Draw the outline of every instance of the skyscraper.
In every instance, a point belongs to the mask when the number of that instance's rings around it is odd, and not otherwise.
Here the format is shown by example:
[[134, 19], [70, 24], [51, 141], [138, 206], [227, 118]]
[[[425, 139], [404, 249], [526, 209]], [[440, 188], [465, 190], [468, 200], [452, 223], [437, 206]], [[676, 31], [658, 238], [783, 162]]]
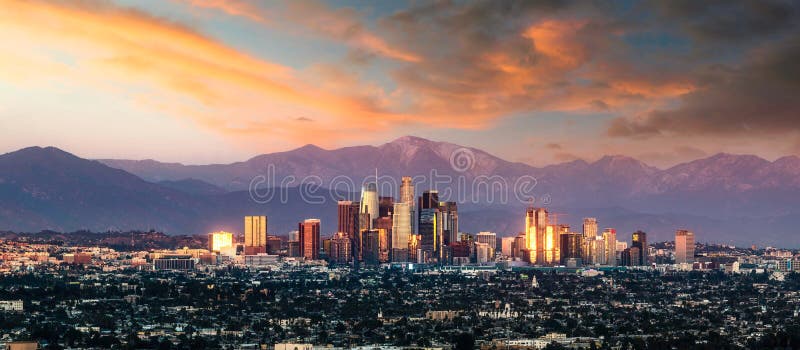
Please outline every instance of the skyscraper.
[[357, 205], [354, 206], [353, 201], [338, 201], [337, 209], [338, 217], [338, 222], [337, 231], [345, 234], [347, 238], [353, 238], [358, 229], [357, 222], [358, 217], [357, 214], [359, 209]]
[[582, 255], [586, 263], [590, 260], [588, 258], [591, 254], [589, 244], [598, 234], [598, 226], [596, 218], [584, 218], [583, 223], [583, 238]]
[[245, 232], [245, 242], [244, 251], [245, 255], [253, 255], [261, 253], [266, 253], [267, 243], [267, 216], [245, 216], [244, 220]]
[[394, 198], [390, 196], [379, 196], [379, 218], [384, 217], [389, 217], [393, 209], [394, 202]]
[[637, 248], [638, 253], [638, 257], [632, 257], [632, 259], [637, 260], [636, 265], [645, 265], [649, 263], [649, 259], [648, 248], [647, 242], [646, 233], [642, 231], [637, 231], [632, 234], [632, 244], [631, 248]]
[[547, 227], [547, 218], [548, 214], [546, 209], [529, 207], [526, 211], [525, 233], [526, 243], [526, 247], [528, 251], [530, 262], [538, 264], [545, 264], [545, 251]]
[[441, 214], [439, 206], [438, 191], [433, 190], [423, 191], [423, 195], [419, 197], [419, 218], [418, 229], [421, 236], [420, 248], [423, 254], [422, 260], [431, 260], [440, 261], [442, 236], [442, 223]]
[[401, 183], [399, 191], [400, 197], [400, 202], [407, 204], [409, 208], [410, 224], [410, 229], [412, 233], [417, 233], [417, 219], [416, 215], [417, 211], [416, 205], [415, 188], [412, 177], [408, 176], [402, 176]]
[[567, 261], [570, 259], [581, 259], [582, 251], [582, 247], [583, 235], [578, 233], [570, 232], [565, 233], [561, 233], [559, 236], [560, 244], [560, 261], [561, 265], [567, 265]]
[[497, 241], [497, 237], [496, 233], [492, 232], [479, 232], [476, 236], [475, 241], [479, 243], [484, 243], [488, 245], [492, 250], [496, 250]]
[[603, 251], [605, 264], [609, 266], [616, 266], [616, 230], [612, 228], [606, 228], [603, 232]]
[[444, 244], [446, 245], [455, 242], [459, 241], [458, 213], [457, 204], [456, 202], [440, 202], [440, 210], [442, 214], [442, 228]]
[[694, 263], [695, 241], [694, 233], [687, 230], [677, 230], [675, 238], [675, 264], [690, 263]]
[[[360, 213], [367, 213], [371, 215], [369, 215], [370, 221], [377, 219], [379, 217], [379, 201], [376, 183], [368, 183], [363, 186], [361, 196], [360, 209]], [[373, 228], [373, 222], [368, 223], [369, 228]]]
[[411, 234], [411, 217], [409, 212], [410, 210], [408, 203], [402, 201], [400, 202], [394, 203], [393, 212], [391, 243], [391, 260], [394, 262], [404, 262], [408, 261], [408, 249], [409, 237]]
[[298, 224], [299, 232], [300, 254], [307, 259], [314, 260], [319, 259], [320, 239], [320, 219], [306, 219], [305, 221]]
[[366, 264], [375, 265], [380, 262], [380, 230], [374, 229], [369, 230], [362, 231], [363, 243], [363, 260]]
[[380, 232], [380, 262], [386, 262], [389, 260], [390, 246], [391, 242], [389, 240], [392, 234], [393, 223], [392, 220], [393, 220], [391, 216], [381, 217], [374, 221], [375, 229]]
[[220, 231], [218, 232], [208, 233], [208, 242], [209, 250], [213, 252], [220, 252], [224, 249], [233, 247], [233, 234], [228, 232]]
[[333, 263], [346, 264], [351, 260], [352, 256], [352, 251], [351, 242], [350, 238], [346, 236], [343, 232], [337, 232], [331, 240], [331, 247], [329, 255], [330, 261]]

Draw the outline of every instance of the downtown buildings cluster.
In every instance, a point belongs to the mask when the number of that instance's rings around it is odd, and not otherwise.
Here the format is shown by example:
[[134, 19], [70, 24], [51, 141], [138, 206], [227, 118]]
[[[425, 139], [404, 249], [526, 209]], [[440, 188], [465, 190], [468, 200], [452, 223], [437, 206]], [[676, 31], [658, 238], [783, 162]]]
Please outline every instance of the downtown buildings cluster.
[[[296, 231], [291, 231], [285, 241], [267, 233], [267, 216], [247, 216], [244, 220], [243, 245], [238, 251], [247, 260], [256, 262], [273, 260], [277, 255], [313, 261], [323, 260], [336, 265], [425, 264], [435, 265], [504, 264], [514, 266], [562, 266], [572, 268], [588, 266], [648, 266], [655, 262], [653, 248], [649, 246], [646, 232], [636, 231], [631, 234], [631, 247], [624, 241], [619, 241], [616, 229], [607, 227], [600, 232], [597, 218], [584, 218], [582, 228], [578, 233], [568, 225], [558, 223], [558, 213], [551, 213], [545, 208], [530, 207], [525, 210], [524, 230], [516, 235], [500, 237], [494, 232], [465, 233], [460, 230], [458, 202], [441, 201], [437, 190], [425, 190], [418, 197], [411, 177], [402, 177], [399, 189], [399, 199], [379, 193], [377, 182], [369, 182], [362, 187], [360, 201], [338, 200], [335, 231], [325, 234], [321, 220], [312, 218], [299, 222]], [[675, 264], [690, 264], [694, 262], [695, 233], [687, 230], [676, 230]], [[222, 232], [209, 235], [209, 250], [232, 257], [237, 255], [235, 234]]]

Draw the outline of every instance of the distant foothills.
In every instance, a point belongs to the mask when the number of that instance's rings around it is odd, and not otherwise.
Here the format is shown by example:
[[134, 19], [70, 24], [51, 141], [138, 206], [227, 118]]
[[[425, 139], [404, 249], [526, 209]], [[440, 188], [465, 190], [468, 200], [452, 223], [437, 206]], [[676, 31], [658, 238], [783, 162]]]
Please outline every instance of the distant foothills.
[[[271, 168], [277, 183], [265, 182], [261, 186], [281, 186], [281, 179], [315, 176], [325, 187], [338, 177], [352, 178], [358, 185], [379, 170], [380, 181], [399, 180], [401, 176], [429, 176], [433, 170], [438, 175], [462, 178], [468, 184], [480, 177], [492, 177], [493, 181], [513, 184], [522, 177], [533, 177], [537, 182], [531, 194], [536, 198], [548, 198], [545, 203], [536, 203], [559, 215], [559, 222], [579, 228], [584, 217], [597, 217], [600, 227], [615, 227], [621, 240], [637, 230], [646, 231], [653, 241], [673, 239], [676, 229], [689, 228], [705, 241], [748, 246], [752, 244], [796, 248], [800, 246], [800, 158], [791, 155], [771, 162], [752, 155], [719, 154], [660, 170], [626, 156], [606, 156], [594, 162], [576, 161], [541, 167], [506, 161], [478, 149], [407, 136], [379, 146], [359, 146], [328, 150], [309, 145], [291, 151], [266, 154], [232, 164], [186, 165], [148, 160], [83, 159], [56, 148], [31, 147], [0, 155], [0, 230], [22, 232], [91, 230], [96, 231], [156, 230], [174, 235], [193, 235], [219, 230], [240, 232], [244, 215], [268, 215], [270, 234], [284, 235], [305, 218], [321, 218], [323, 237], [336, 231], [336, 199], [359, 199], [358, 187], [352, 193], [315, 189], [329, 200], [314, 204], [302, 199], [306, 184], [284, 183], [286, 203], [276, 197], [265, 203], [254, 201], [248, 188], [255, 177], [267, 175]], [[501, 236], [512, 236], [523, 230], [526, 202], [509, 192], [504, 202], [468, 188], [467, 199], [474, 195], [478, 200], [459, 203], [460, 229], [466, 232], [491, 231]], [[454, 189], [455, 182], [436, 185], [441, 194]], [[452, 163], [457, 152], [468, 156], [464, 163]], [[416, 184], [416, 196], [428, 189], [427, 182]], [[379, 195], [398, 197], [397, 192]]]

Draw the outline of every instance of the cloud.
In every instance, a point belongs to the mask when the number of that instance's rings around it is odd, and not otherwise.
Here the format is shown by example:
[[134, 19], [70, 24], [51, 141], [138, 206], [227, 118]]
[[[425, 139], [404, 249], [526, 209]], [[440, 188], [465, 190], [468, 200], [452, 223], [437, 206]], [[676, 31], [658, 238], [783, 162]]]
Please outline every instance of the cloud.
[[267, 14], [263, 10], [253, 3], [246, 1], [224, 0], [184, 0], [193, 6], [203, 8], [214, 9], [219, 10], [227, 14], [235, 16], [240, 16], [254, 21], [263, 23], [267, 22]]
[[[3, 79], [12, 79], [16, 76], [43, 81], [66, 81], [99, 90], [113, 87], [151, 107], [168, 111], [175, 115], [187, 118], [225, 134], [274, 134], [289, 138], [306, 131], [298, 129], [284, 116], [294, 114], [308, 115], [322, 121], [315, 128], [321, 138], [340, 128], [343, 121], [352, 122], [350, 130], [363, 132], [379, 129], [381, 124], [366, 122], [375, 119], [390, 121], [404, 116], [387, 110], [382, 104], [381, 91], [369, 90], [372, 95], [361, 94], [368, 89], [359, 87], [360, 82], [343, 76], [338, 77], [328, 76], [333, 86], [339, 78], [338, 91], [327, 90], [305, 80], [304, 72], [243, 53], [185, 26], [135, 10], [121, 8], [105, 2], [76, 2], [10, 1], [0, 15], [0, 44], [4, 47], [13, 47], [16, 53], [3, 58], [23, 57], [33, 63], [14, 65], [16, 73]], [[60, 68], [60, 73], [46, 74]]]
[[[402, 50], [392, 46], [379, 36], [370, 31], [364, 23], [363, 14], [351, 7], [333, 8], [320, 1], [312, 0], [302, 0], [274, 3], [272, 8], [266, 9], [254, 3], [238, 0], [184, 0], [189, 4], [196, 7], [220, 10], [230, 15], [243, 17], [272, 26], [278, 26], [282, 29], [304, 33], [345, 43], [355, 49], [397, 60], [412, 62], [421, 61], [421, 57], [411, 52]], [[271, 4], [261, 4], [266, 6]]]
[[614, 119], [608, 129], [608, 134], [617, 137], [646, 137], [656, 135], [674, 135], [759, 137], [800, 132], [800, 100], [796, 97], [800, 88], [800, 69], [797, 64], [800, 60], [800, 39], [796, 37], [779, 42], [767, 44], [754, 51], [747, 61], [737, 66], [719, 65], [711, 67], [700, 75], [702, 83], [701, 87], [681, 97], [679, 106], [671, 109], [659, 109], [634, 117], [622, 117]]

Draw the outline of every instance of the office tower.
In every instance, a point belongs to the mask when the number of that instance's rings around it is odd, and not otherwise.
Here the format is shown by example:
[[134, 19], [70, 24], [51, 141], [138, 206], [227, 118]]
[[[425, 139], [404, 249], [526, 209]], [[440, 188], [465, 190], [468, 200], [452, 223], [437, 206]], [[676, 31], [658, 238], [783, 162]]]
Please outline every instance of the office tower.
[[694, 233], [687, 230], [677, 230], [675, 240], [675, 264], [692, 263], [694, 262], [695, 240]]
[[374, 229], [369, 230], [362, 231], [363, 247], [363, 260], [366, 264], [375, 265], [379, 264], [380, 260], [380, 230]]
[[588, 244], [592, 240], [598, 235], [598, 226], [596, 218], [584, 218], [582, 227], [583, 229], [583, 242], [582, 253], [585, 262], [588, 262], [589, 248]]
[[269, 236], [267, 240], [267, 252], [268, 254], [277, 255], [281, 250], [282, 242], [280, 238], [275, 236]]
[[208, 233], [208, 247], [209, 251], [216, 252], [220, 252], [223, 250], [233, 247], [233, 234], [228, 232], [220, 231], [218, 232]]
[[403, 176], [401, 179], [401, 183], [399, 191], [400, 198], [400, 202], [408, 205], [409, 209], [410, 223], [411, 227], [410, 229], [412, 233], [417, 233], [417, 219], [416, 212], [417, 214], [415, 188], [412, 177], [408, 176]]
[[[377, 183], [367, 183], [362, 189], [360, 207], [360, 213], [369, 213], [369, 220], [376, 220], [379, 216], [379, 200], [377, 190]], [[373, 228], [373, 224], [371, 221], [366, 223], [370, 229]], [[364, 225], [364, 222], [359, 224]]]
[[408, 262], [420, 262], [420, 256], [421, 250], [420, 248], [421, 236], [417, 234], [412, 234], [409, 239], [408, 248]]
[[353, 240], [353, 246], [354, 252], [353, 256], [359, 261], [363, 261], [362, 249], [362, 245], [363, 231], [371, 229], [372, 225], [372, 219], [369, 213], [359, 213], [357, 223], [358, 229]]
[[422, 260], [427, 261], [440, 261], [442, 250], [442, 223], [441, 212], [439, 208], [438, 192], [434, 190], [429, 190], [424, 192], [419, 198], [419, 222], [418, 227], [421, 237], [420, 248], [423, 253]]
[[517, 237], [503, 237], [501, 240], [501, 254], [506, 257], [513, 257], [514, 242], [516, 238]]
[[442, 214], [442, 220], [443, 244], [447, 245], [454, 242], [459, 241], [458, 213], [457, 204], [456, 202], [440, 202], [440, 210]]
[[567, 261], [570, 259], [582, 259], [583, 235], [578, 233], [570, 232], [566, 233], [562, 233], [559, 235], [560, 241], [560, 261], [561, 265], [567, 265]]
[[261, 253], [266, 253], [267, 239], [267, 216], [245, 216], [244, 220], [245, 232], [245, 240], [244, 251], [245, 255], [253, 255]]
[[288, 241], [299, 241], [299, 231], [295, 230], [291, 231], [290, 231], [288, 235]]
[[512, 248], [512, 252], [511, 256], [517, 260], [524, 259], [524, 253], [528, 251], [526, 245], [526, 233], [519, 233], [514, 239], [514, 243]]
[[544, 254], [544, 260], [540, 263], [547, 265], [551, 265], [555, 264], [559, 262], [559, 251], [558, 236], [560, 231], [558, 226], [552, 225], [548, 225], [545, 227], [544, 244], [543, 250]]
[[[620, 265], [623, 266], [633, 266], [633, 260], [638, 258], [638, 248], [626, 248], [621, 253]], [[637, 250], [636, 252], [632, 252], [633, 249]]]
[[636, 248], [638, 249], [638, 257], [634, 257], [636, 264], [641, 266], [649, 264], [648, 247], [646, 233], [642, 231], [637, 231], [632, 234], [632, 245], [631, 249]]
[[331, 240], [329, 258], [332, 263], [345, 264], [351, 261], [352, 255], [351, 239], [342, 232], [337, 232]]
[[464, 241], [458, 241], [460, 242], [455, 242], [450, 245], [449, 250], [450, 258], [449, 262], [453, 265], [465, 265], [470, 263], [472, 252], [471, 243]]
[[420, 209], [419, 228], [421, 238], [420, 247], [424, 254], [422, 258], [427, 261], [430, 260], [438, 260], [441, 250], [442, 227], [441, 222], [441, 212], [436, 208], [425, 208]]
[[584, 263], [588, 265], [606, 265], [605, 254], [605, 241], [600, 236], [596, 236], [598, 237], [591, 238], [588, 243], [588, 254]]
[[306, 219], [305, 221], [298, 224], [299, 230], [300, 255], [306, 259], [315, 260], [319, 258], [320, 240], [320, 228], [321, 224], [319, 219]]
[[392, 226], [392, 217], [383, 217], [375, 220], [375, 227], [374, 229], [379, 231], [380, 244], [379, 245], [379, 260], [382, 262], [388, 262], [389, 260], [391, 230]]
[[394, 203], [391, 236], [391, 262], [404, 262], [408, 261], [408, 244], [411, 233], [411, 223], [410, 208], [407, 202], [402, 201], [397, 203]]
[[616, 266], [616, 230], [612, 228], [605, 228], [602, 235], [604, 248], [603, 250], [604, 256], [603, 260], [604, 260], [606, 265], [611, 266]]
[[497, 238], [496, 233], [490, 232], [481, 232], [476, 235], [476, 237], [475, 241], [479, 243], [484, 243], [488, 245], [491, 249], [496, 250], [496, 246]]
[[440, 204], [438, 195], [438, 191], [434, 190], [423, 191], [423, 195], [419, 197], [419, 206], [418, 204], [419, 209], [439, 209], [439, 204]]
[[391, 213], [393, 209], [394, 202], [394, 198], [390, 196], [380, 196], [379, 199], [379, 218], [383, 217], [387, 217], [391, 216]]
[[494, 260], [494, 250], [489, 245], [485, 243], [476, 242], [474, 243], [475, 251], [475, 258], [477, 264], [483, 264]]
[[[526, 212], [525, 232], [526, 234], [526, 247], [528, 251], [529, 258], [529, 262], [539, 264], [546, 264], [545, 252], [547, 243], [546, 238], [547, 234], [547, 230], [548, 213], [546, 209], [529, 207]], [[554, 246], [554, 242], [550, 241], [550, 250]], [[551, 240], [552, 236], [553, 231], [551, 231]]]
[[351, 201], [338, 201], [337, 209], [338, 219], [337, 232], [342, 232], [349, 238], [353, 238], [358, 230], [357, 224], [358, 216], [357, 216], [359, 208], [357, 202], [355, 204]]

